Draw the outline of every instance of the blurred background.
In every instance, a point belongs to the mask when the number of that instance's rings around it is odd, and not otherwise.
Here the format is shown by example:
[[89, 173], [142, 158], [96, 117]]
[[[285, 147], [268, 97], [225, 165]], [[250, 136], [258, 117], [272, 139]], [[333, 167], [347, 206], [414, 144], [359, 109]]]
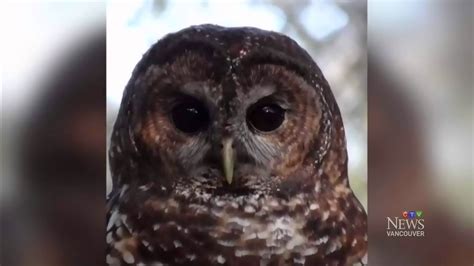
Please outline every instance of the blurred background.
[[[141, 54], [162, 35], [193, 24], [212, 22], [230, 26], [243, 24], [284, 32], [296, 40], [311, 53], [330, 83], [343, 113], [349, 144], [351, 184], [363, 200], [368, 176], [369, 241], [369, 265], [473, 265], [474, 214], [473, 207], [473, 167], [474, 3], [468, 0], [446, 1], [369, 1], [367, 8], [362, 1], [261, 1], [220, 3], [143, 1], [118, 3], [41, 1], [28, 2], [1, 1], [0, 11], [2, 40], [0, 44], [1, 88], [0, 258], [0, 265], [103, 265], [105, 200], [106, 150], [109, 130], [114, 120], [124, 86]], [[398, 216], [406, 209], [422, 209], [425, 216], [425, 238], [387, 238], [386, 233], [386, 217]], [[106, 56], [106, 9], [107, 13], [107, 60]]]
[[[472, 265], [474, 261], [472, 252], [474, 236], [473, 195], [474, 191], [473, 164], [473, 141], [474, 35], [474, 2], [461, 0], [455, 1], [374, 1], [368, 2], [368, 125], [369, 265]], [[422, 210], [425, 221], [425, 238], [390, 238], [386, 236], [387, 217], [400, 217], [404, 210]]]
[[[135, 66], [147, 49], [165, 35], [192, 25], [208, 23], [231, 27], [242, 26], [250, 26], [284, 33], [292, 38], [310, 54], [319, 66], [331, 86], [342, 113], [347, 136], [349, 159], [349, 171], [350, 183], [360, 201], [367, 207], [367, 125], [366, 82], [367, 65], [366, 34], [366, 1], [283, 1], [279, 0], [265, 1], [246, 0], [236, 1], [183, 1], [145, 0], [129, 2], [114, 1], [107, 3], [107, 133], [111, 133], [121, 100], [123, 91]], [[108, 190], [111, 186], [110, 177], [108, 177]]]
[[0, 214], [0, 265], [104, 265], [105, 189], [106, 158], [105, 55], [105, 4], [100, 2], [36, 1], [32, 2], [2, 1], [0, 8], [1, 29], [0, 62], [2, 66], [1, 139]]

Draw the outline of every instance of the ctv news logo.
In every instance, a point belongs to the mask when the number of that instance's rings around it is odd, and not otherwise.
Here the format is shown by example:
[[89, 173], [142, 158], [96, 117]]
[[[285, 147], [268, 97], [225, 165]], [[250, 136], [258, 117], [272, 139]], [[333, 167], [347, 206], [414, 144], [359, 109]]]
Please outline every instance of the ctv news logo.
[[392, 237], [424, 237], [424, 220], [422, 211], [403, 211], [401, 217], [387, 217], [387, 236]]

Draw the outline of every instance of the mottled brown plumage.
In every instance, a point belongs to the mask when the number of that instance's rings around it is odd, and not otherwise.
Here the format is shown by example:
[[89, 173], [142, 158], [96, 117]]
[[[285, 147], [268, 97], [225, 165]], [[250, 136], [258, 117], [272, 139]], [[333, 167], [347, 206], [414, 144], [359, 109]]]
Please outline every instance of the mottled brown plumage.
[[113, 188], [108, 200], [107, 233], [107, 264], [181, 265], [349, 265], [362, 262], [367, 249], [366, 214], [349, 187], [347, 172], [347, 155], [344, 128], [338, 107], [328, 84], [317, 65], [297, 43], [284, 35], [254, 28], [227, 28], [211, 25], [189, 27], [165, 37], [152, 46], [136, 67], [125, 91], [120, 110], [112, 135], [110, 154]]

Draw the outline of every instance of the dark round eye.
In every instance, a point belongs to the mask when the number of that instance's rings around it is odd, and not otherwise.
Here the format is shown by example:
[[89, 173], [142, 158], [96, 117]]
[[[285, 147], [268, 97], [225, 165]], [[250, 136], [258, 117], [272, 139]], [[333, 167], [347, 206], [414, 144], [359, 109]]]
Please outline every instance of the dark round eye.
[[285, 110], [276, 104], [263, 104], [261, 105], [257, 105], [250, 108], [247, 114], [247, 122], [251, 125], [256, 129], [263, 132], [267, 132], [272, 131], [276, 129], [283, 123], [285, 115]]
[[200, 102], [191, 100], [179, 104], [175, 106], [172, 110], [171, 116], [174, 124], [180, 130], [186, 133], [195, 133], [207, 127], [209, 123], [209, 117], [207, 109]]

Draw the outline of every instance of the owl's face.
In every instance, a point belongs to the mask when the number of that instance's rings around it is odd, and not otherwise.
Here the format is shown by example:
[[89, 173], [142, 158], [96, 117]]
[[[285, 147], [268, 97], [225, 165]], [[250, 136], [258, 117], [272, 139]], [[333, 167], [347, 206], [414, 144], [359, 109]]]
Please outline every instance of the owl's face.
[[135, 125], [136, 134], [146, 147], [151, 163], [156, 160], [161, 162], [156, 172], [161, 178], [166, 177], [168, 182], [178, 181], [203, 183], [212, 187], [231, 191], [274, 190], [283, 181], [304, 170], [303, 165], [309, 154], [314, 148], [320, 127], [321, 113], [321, 103], [315, 89], [303, 79], [295, 69], [275, 62], [280, 62], [260, 57], [256, 60], [250, 56], [238, 61], [225, 60], [229, 56], [213, 51], [211, 61], [208, 54], [198, 49], [188, 49], [173, 56], [167, 63], [160, 66], [149, 66], [141, 78], [149, 80], [147, 84], [149, 88]]

